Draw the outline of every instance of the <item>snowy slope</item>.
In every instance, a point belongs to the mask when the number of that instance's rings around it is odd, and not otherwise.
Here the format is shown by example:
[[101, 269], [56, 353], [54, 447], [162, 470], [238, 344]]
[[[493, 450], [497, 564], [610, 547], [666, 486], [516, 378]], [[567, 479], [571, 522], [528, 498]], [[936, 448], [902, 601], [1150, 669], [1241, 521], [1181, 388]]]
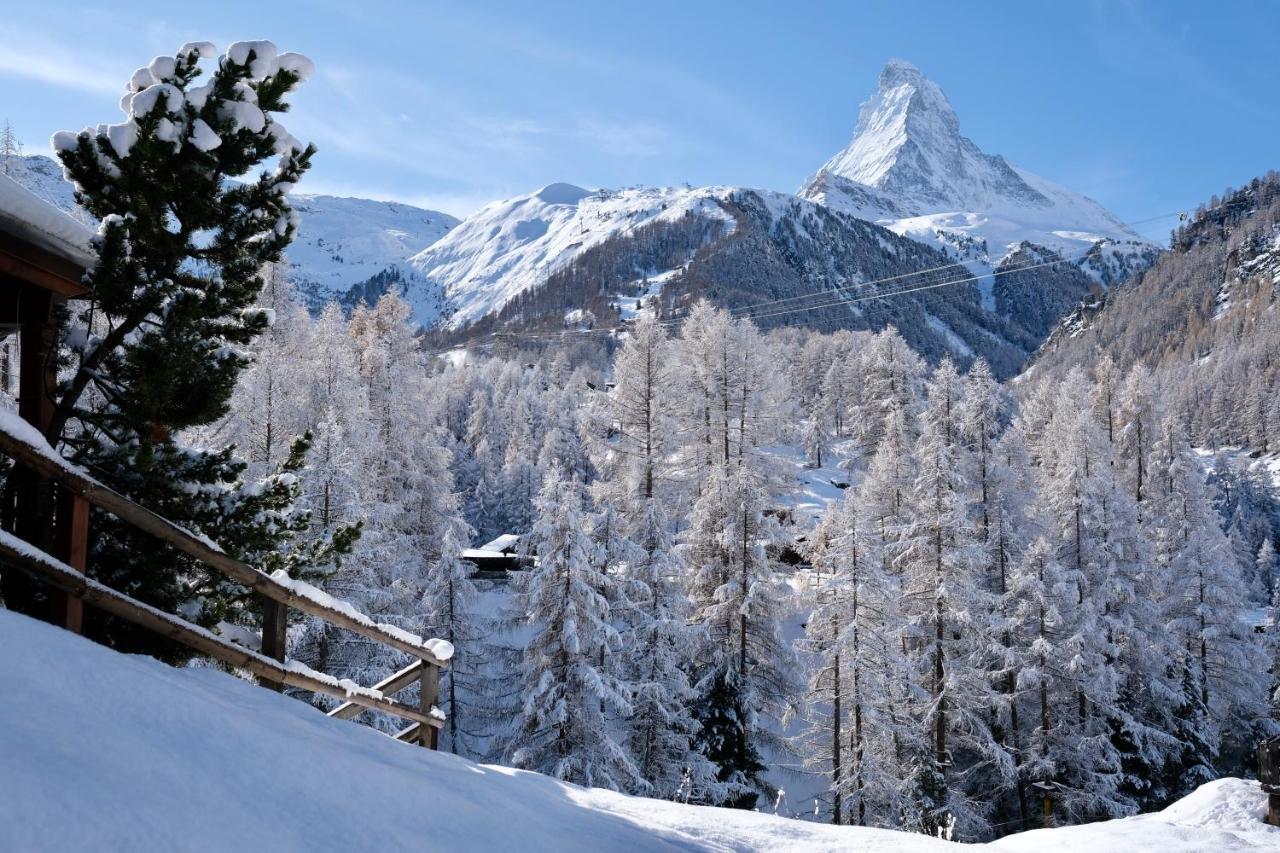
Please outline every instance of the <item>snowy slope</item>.
[[1156, 249], [1098, 203], [1015, 166], [1000, 156], [986, 154], [960, 132], [959, 120], [941, 88], [908, 62], [893, 60], [882, 71], [876, 93], [863, 104], [850, 145], [835, 155], [798, 191], [800, 195], [877, 222], [901, 234], [942, 248], [980, 274], [990, 272], [1012, 248], [1025, 241], [1046, 247], [1069, 259], [1080, 258], [1102, 240], [1109, 248], [1083, 268], [1098, 281], [1109, 285], [1149, 261]]
[[298, 234], [287, 253], [292, 281], [313, 298], [338, 295], [390, 267], [399, 266], [407, 270], [405, 263], [409, 257], [436, 242], [459, 222], [448, 214], [397, 203], [354, 198], [294, 193], [289, 197], [301, 220]]
[[[728, 228], [732, 221], [716, 202], [733, 191], [729, 188], [632, 188], [619, 191], [595, 192], [564, 183], [555, 183], [529, 194], [489, 204], [454, 228], [449, 234], [410, 259], [425, 281], [412, 283], [409, 292], [418, 323], [457, 328], [496, 311], [520, 293], [542, 282], [585, 250], [608, 239], [656, 221], [671, 221], [691, 213], [722, 219]], [[442, 300], [445, 306], [442, 316], [436, 307]]]
[[[301, 220], [297, 236], [287, 252], [291, 278], [315, 305], [345, 293], [354, 286], [391, 267], [399, 267], [402, 273], [412, 272], [403, 262], [439, 239], [459, 222], [448, 214], [397, 203], [354, 198], [296, 193], [289, 196]], [[47, 156], [33, 155], [10, 159], [11, 177], [30, 192], [86, 223], [91, 218], [75, 204], [72, 187], [63, 177], [61, 165]]]
[[[418, 850], [593, 851], [827, 851], [846, 850], [938, 853], [953, 848], [943, 842], [889, 831], [826, 826], [752, 813], [673, 804], [565, 785], [533, 773], [481, 765], [393, 741], [356, 723], [333, 720], [301, 702], [258, 688], [212, 669], [174, 669], [147, 658], [120, 655], [56, 628], [0, 610], [0, 682], [8, 687], [0, 716], [0, 849], [25, 851]], [[1280, 832], [1259, 822], [1264, 797], [1255, 783], [1222, 779], [1158, 814], [1095, 825], [1014, 835], [989, 847], [1006, 851], [1257, 851], [1277, 849]]]
[[8, 161], [8, 176], [40, 199], [62, 210], [81, 222], [96, 225], [88, 214], [75, 204], [73, 190], [70, 183], [64, 179], [61, 165], [49, 157], [38, 155], [10, 157]]

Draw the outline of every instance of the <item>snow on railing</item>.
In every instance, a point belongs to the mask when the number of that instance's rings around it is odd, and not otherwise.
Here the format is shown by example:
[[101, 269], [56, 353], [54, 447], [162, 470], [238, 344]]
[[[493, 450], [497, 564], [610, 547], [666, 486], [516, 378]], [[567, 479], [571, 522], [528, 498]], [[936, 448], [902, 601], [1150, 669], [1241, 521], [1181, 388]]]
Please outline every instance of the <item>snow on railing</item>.
[[[264, 600], [265, 615], [262, 636], [220, 636], [107, 587], [13, 535], [0, 531], [0, 558], [74, 597], [224, 662], [248, 670], [276, 689], [290, 686], [347, 700], [341, 708], [354, 707], [384, 711], [418, 723], [417, 742], [433, 748], [444, 716], [436, 706], [439, 670], [448, 665], [454, 650], [451, 642], [424, 638], [399, 628], [375, 621], [346, 602], [280, 571], [269, 575], [227, 554], [205, 536], [194, 534], [122, 496], [59, 456], [38, 431], [11, 412], [0, 411], [0, 451], [37, 475], [54, 481], [71, 495], [112, 514], [259, 594]], [[346, 679], [338, 679], [285, 658], [285, 630], [290, 607], [414, 657], [417, 662], [392, 678], [400, 678], [396, 689], [366, 688]], [[415, 681], [420, 684], [418, 709], [389, 697]], [[249, 640], [257, 640], [256, 648], [249, 647]]]

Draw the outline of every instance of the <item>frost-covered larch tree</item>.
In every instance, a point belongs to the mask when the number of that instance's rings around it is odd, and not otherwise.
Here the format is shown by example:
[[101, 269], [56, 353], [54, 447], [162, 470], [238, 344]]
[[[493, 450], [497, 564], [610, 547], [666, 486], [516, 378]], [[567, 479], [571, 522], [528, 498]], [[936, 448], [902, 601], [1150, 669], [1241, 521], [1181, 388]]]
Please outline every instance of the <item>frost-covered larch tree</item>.
[[967, 751], [979, 762], [1002, 764], [1007, 759], [990, 732], [991, 684], [985, 656], [991, 640], [993, 601], [982, 582], [982, 554], [973, 533], [969, 466], [961, 440], [962, 383], [953, 364], [945, 358], [928, 383], [921, 418], [921, 434], [915, 449], [918, 468], [909, 498], [898, 559], [904, 578], [903, 593], [910, 623], [915, 630], [911, 645], [916, 678], [928, 699], [917, 711], [929, 738], [929, 758], [919, 770], [923, 803], [922, 828], [929, 834], [954, 823], [965, 834], [983, 833], [987, 815], [967, 795], [963, 780], [952, 772], [957, 755]]
[[1266, 668], [1265, 654], [1240, 616], [1249, 603], [1244, 572], [1223, 531], [1212, 491], [1202, 468], [1170, 418], [1165, 420], [1151, 454], [1153, 513], [1160, 535], [1157, 551], [1169, 584], [1163, 592], [1164, 614], [1175, 644], [1173, 654], [1183, 691], [1182, 702], [1177, 709], [1174, 733], [1181, 745], [1177, 757], [1170, 762], [1168, 786], [1172, 796], [1181, 796], [1214, 777], [1222, 750], [1237, 755], [1248, 752], [1256, 738], [1265, 735], [1266, 684], [1255, 676]]
[[631, 711], [631, 699], [624, 685], [599, 664], [617, 651], [618, 635], [610, 622], [608, 577], [600, 572], [586, 522], [586, 501], [582, 483], [557, 469], [548, 472], [536, 503], [537, 518], [530, 541], [537, 554], [537, 566], [519, 577], [519, 597], [533, 634], [525, 649], [522, 667], [524, 698], [509, 748], [514, 765], [587, 786], [634, 791], [639, 781], [638, 770], [627, 748], [618, 741], [608, 721], [611, 716], [627, 716]]
[[905, 816], [919, 811], [906, 756], [919, 754], [923, 738], [897, 705], [902, 699], [908, 666], [902, 655], [903, 623], [897, 578], [886, 572], [870, 522], [859, 504], [859, 492], [851, 491], [828, 514], [813, 537], [819, 545], [810, 556], [821, 577], [813, 610], [805, 625], [803, 648], [816, 658], [809, 684], [803, 738], [808, 765], [830, 775], [831, 822], [903, 828]]
[[[618, 535], [624, 535], [629, 546], [625, 559], [605, 560], [619, 570], [619, 608], [615, 608], [614, 623], [622, 634], [618, 672], [632, 693], [632, 712], [625, 721], [627, 743], [640, 777], [639, 792], [663, 798], [705, 801], [718, 800], [721, 793], [712, 764], [692, 746], [699, 727], [691, 714], [696, 696], [689, 679], [690, 664], [705, 641], [698, 626], [688, 624], [692, 609], [682, 580], [686, 570], [674, 548], [672, 524], [665, 507], [674, 496], [672, 459], [676, 445], [670, 411], [674, 370], [664, 329], [653, 317], [640, 317], [614, 361], [614, 390], [598, 398], [593, 417], [592, 460], [601, 477], [592, 487], [602, 515], [616, 512]], [[607, 517], [596, 519], [597, 532], [606, 526]]]
[[729, 804], [750, 807], [762, 791], [760, 749], [765, 744], [786, 749], [765, 721], [770, 717], [781, 719], [794, 693], [790, 648], [779, 637], [779, 623], [784, 614], [786, 597], [765, 552], [764, 543], [776, 537], [776, 522], [764, 513], [774, 485], [769, 466], [758, 451], [776, 426], [776, 413], [784, 410], [783, 394], [768, 344], [749, 321], [731, 319], [727, 313], [699, 303], [682, 326], [677, 358], [690, 369], [681, 389], [679, 430], [684, 440], [682, 456], [692, 468], [693, 503], [682, 535], [682, 555], [689, 568], [689, 588], [696, 623], [705, 628], [709, 641], [698, 660], [700, 747], [719, 768], [719, 778], [730, 790]]

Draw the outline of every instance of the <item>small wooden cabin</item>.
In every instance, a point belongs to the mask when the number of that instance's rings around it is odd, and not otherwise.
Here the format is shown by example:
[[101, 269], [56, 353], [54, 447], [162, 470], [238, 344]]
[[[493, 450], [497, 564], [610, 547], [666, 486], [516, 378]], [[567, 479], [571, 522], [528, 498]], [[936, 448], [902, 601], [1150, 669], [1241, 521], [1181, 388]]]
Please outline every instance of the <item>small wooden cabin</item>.
[[[17, 408], [21, 418], [43, 433], [54, 413], [57, 364], [56, 315], [66, 302], [88, 295], [82, 278], [96, 259], [89, 245], [93, 235], [88, 227], [25, 189], [7, 176], [0, 174], [0, 351], [6, 392], [12, 392], [16, 350]], [[47, 517], [16, 533], [39, 547], [52, 546], [52, 553], [82, 572], [85, 568], [89, 505], [84, 500], [65, 493], [57, 498], [56, 528]], [[81, 601], [56, 592], [52, 599], [53, 620], [73, 630], [80, 630]], [[32, 501], [40, 486], [34, 478], [17, 491], [17, 501]]]
[[534, 558], [521, 554], [520, 545], [521, 537], [516, 534], [504, 534], [491, 541], [474, 548], [465, 549], [461, 554], [462, 559], [472, 563], [476, 568], [475, 573], [477, 577], [493, 579], [505, 578], [508, 572], [525, 570], [534, 564]]

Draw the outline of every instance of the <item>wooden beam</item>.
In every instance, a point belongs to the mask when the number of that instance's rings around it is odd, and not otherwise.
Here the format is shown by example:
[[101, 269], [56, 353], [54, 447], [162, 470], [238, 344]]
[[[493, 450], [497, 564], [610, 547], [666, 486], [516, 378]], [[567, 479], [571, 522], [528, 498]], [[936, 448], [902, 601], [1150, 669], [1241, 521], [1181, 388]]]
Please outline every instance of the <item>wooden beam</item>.
[[[438, 700], [439, 686], [438, 677], [440, 669], [430, 666], [423, 666], [421, 673], [419, 708], [420, 712], [429, 716], [434, 709]], [[436, 749], [438, 741], [438, 727], [420, 727], [419, 736], [419, 745], [431, 749]]]
[[279, 681], [287, 686], [344, 699], [370, 709], [387, 713], [431, 727], [438, 727], [444, 723], [438, 718], [390, 698], [348, 692], [340, 686], [233, 644], [199, 627], [131, 598], [79, 573], [48, 555], [42, 554], [8, 532], [0, 531], [0, 559], [106, 612], [131, 622], [232, 666], [242, 668], [263, 679]]
[[0, 272], [22, 280], [45, 290], [54, 292], [66, 298], [81, 298], [87, 294], [88, 290], [81, 280], [85, 272], [85, 268], [7, 233], [0, 232]]
[[[59, 489], [55, 538], [56, 557], [66, 564], [84, 575], [87, 567], [87, 545], [90, 505], [85, 499], [63, 489]], [[83, 601], [60, 590], [52, 590], [50, 597], [51, 618], [53, 622], [76, 633], [81, 633], [83, 622]]]
[[[264, 597], [261, 601], [263, 608], [263, 619], [261, 651], [265, 657], [282, 662], [287, 658], [287, 636], [288, 606]], [[285, 685], [278, 681], [266, 681], [264, 686], [277, 691], [282, 691]]]
[[319, 618], [442, 668], [449, 664], [429, 649], [412, 642], [347, 609], [340, 609], [304, 596], [255, 568], [220, 551], [215, 546], [151, 511], [135, 503], [57, 458], [51, 458], [51, 448], [37, 448], [14, 436], [0, 431], [0, 451], [40, 474], [55, 480], [73, 493], [81, 496], [89, 502], [165, 542], [263, 596]]
[[409, 726], [401, 730], [394, 735], [394, 739], [404, 742], [415, 744], [420, 743], [420, 733], [421, 725], [418, 723], [414, 723]]
[[57, 381], [56, 347], [55, 307], [60, 301], [53, 293], [33, 287], [24, 287], [20, 297], [19, 314], [20, 332], [19, 415], [42, 432], [52, 419]]
[[[430, 665], [418, 660], [374, 685], [372, 689], [377, 690], [388, 696], [399, 692], [420, 678], [421, 667]], [[348, 701], [328, 712], [329, 716], [342, 719], [350, 719], [355, 717], [363, 710], [360, 706]]]

